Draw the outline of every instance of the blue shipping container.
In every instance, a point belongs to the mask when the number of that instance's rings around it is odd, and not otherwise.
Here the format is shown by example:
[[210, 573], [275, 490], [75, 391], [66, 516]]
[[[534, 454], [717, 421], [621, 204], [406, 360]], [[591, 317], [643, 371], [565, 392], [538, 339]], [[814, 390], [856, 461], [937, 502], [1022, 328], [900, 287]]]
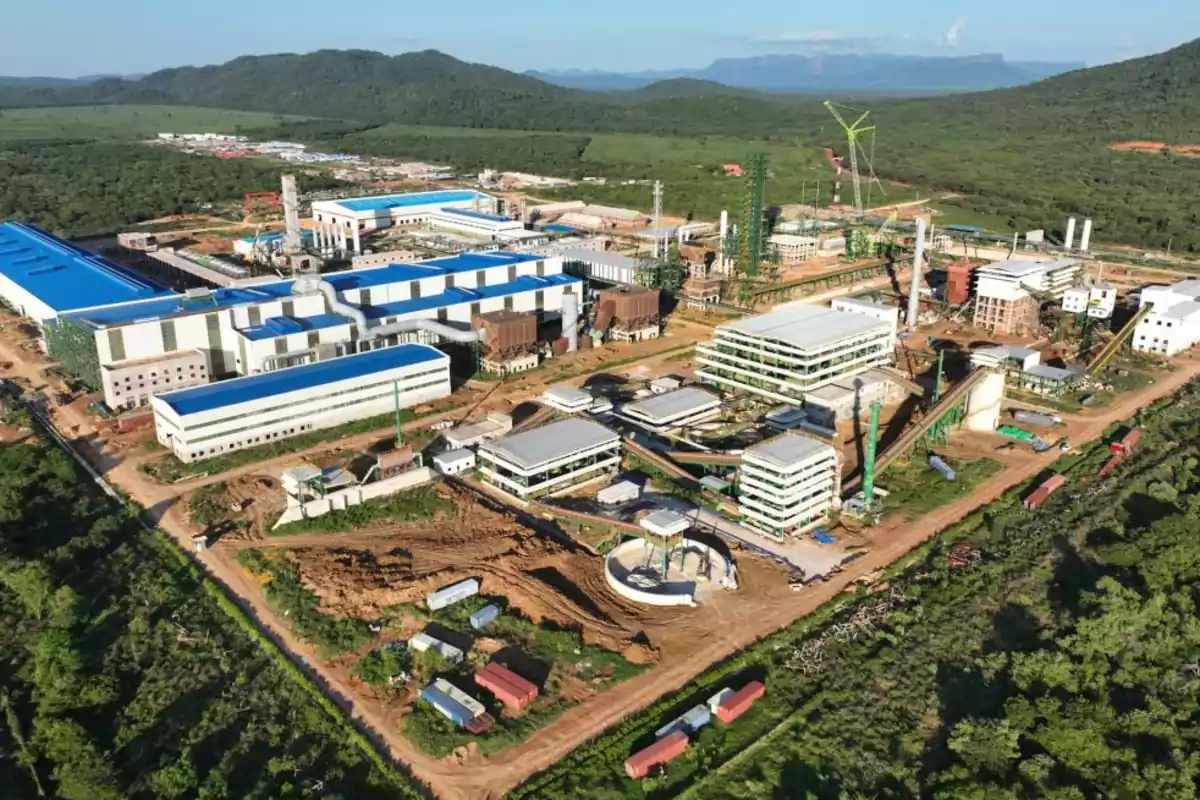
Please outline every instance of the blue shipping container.
[[472, 713], [461, 704], [440, 690], [431, 685], [421, 690], [421, 697], [429, 703], [442, 714], [460, 727], [464, 726], [473, 719]]
[[948, 481], [953, 483], [956, 479], [956, 474], [944, 460], [935, 455], [929, 456], [929, 465], [943, 476]]
[[500, 613], [499, 608], [494, 604], [483, 607], [472, 614], [469, 618], [469, 623], [471, 627], [478, 630], [483, 628], [498, 617]]

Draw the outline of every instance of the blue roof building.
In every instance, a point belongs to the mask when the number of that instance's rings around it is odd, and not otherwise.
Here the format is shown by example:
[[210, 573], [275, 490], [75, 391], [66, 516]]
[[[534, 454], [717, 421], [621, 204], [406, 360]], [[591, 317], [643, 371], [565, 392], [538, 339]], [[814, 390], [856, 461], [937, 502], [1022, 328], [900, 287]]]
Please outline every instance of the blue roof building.
[[272, 442], [287, 437], [389, 413], [395, 407], [408, 407], [450, 395], [450, 358], [427, 344], [400, 345], [186, 389], [152, 397], [158, 440], [185, 462]]
[[135, 301], [165, 295], [160, 286], [109, 260], [88, 252], [33, 225], [16, 222], [0, 224], [0, 296], [25, 316], [38, 320], [55, 319], [61, 312]]

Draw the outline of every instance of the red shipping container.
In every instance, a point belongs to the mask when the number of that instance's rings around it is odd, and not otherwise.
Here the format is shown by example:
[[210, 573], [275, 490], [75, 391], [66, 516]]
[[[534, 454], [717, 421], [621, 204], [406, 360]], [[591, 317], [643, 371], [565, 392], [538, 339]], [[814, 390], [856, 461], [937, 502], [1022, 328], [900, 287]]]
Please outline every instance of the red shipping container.
[[507, 707], [514, 710], [521, 710], [529, 702], [515, 688], [490, 673], [479, 672], [475, 676], [475, 683], [490, 692]]
[[500, 664], [496, 662], [490, 662], [483, 671], [490, 673], [514, 687], [519, 693], [527, 697], [531, 701], [538, 696], [539, 691], [536, 685]]
[[1126, 455], [1136, 447], [1141, 439], [1141, 431], [1131, 431], [1120, 441], [1114, 441], [1108, 448], [1113, 452], [1123, 453]]
[[646, 776], [653, 767], [667, 763], [686, 751], [689, 745], [688, 736], [682, 731], [676, 731], [630, 757], [624, 764], [627, 775], [632, 779], [639, 779]]
[[760, 681], [753, 681], [728, 697], [717, 707], [716, 716], [724, 723], [732, 722], [746, 712], [765, 692], [765, 687]]
[[1102, 468], [1098, 474], [1099, 477], [1105, 477], [1109, 474], [1120, 464], [1123, 459], [1123, 454], [1117, 454], [1112, 456], [1106, 464]]
[[1063, 475], [1058, 474], [1046, 480], [1035, 492], [1033, 492], [1024, 502], [1024, 506], [1029, 509], [1034, 509], [1041, 505], [1050, 495], [1064, 484], [1066, 479]]

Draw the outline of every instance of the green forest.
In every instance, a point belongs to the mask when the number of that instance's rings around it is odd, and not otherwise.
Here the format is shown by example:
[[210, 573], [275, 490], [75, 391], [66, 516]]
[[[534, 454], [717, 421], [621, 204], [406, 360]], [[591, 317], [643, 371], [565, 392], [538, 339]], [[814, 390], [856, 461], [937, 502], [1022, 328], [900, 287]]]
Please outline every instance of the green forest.
[[[1035, 513], [1020, 507], [1028, 486], [967, 518], [888, 572], [882, 587], [833, 604], [700, 677], [692, 685], [585, 745], [511, 795], [516, 798], [744, 800], [808, 798], [819, 800], [922, 797], [948, 800], [1038, 797], [1060, 800], [1113, 797], [1182, 800], [1196, 797], [1200, 783], [1200, 538], [1200, 386], [1141, 412], [1142, 447], [1109, 478], [1094, 477], [1110, 455], [1104, 442], [1055, 462], [1070, 482]], [[767, 696], [731, 726], [715, 722], [697, 733], [687, 754], [669, 764], [664, 774], [634, 783], [620, 767], [627, 756], [652, 740], [655, 727], [724, 686], [738, 686], [753, 677], [765, 681]], [[975, 554], [975, 558], [947, 560], [951, 548]]]
[[[845, 151], [843, 133], [814, 96], [736, 92], [699, 81], [671, 80], [634, 92], [592, 93], [545, 84], [531, 77], [458, 60], [433, 51], [389, 57], [375, 52], [326, 50], [308, 54], [240, 58], [218, 67], [166, 69], [137, 81], [108, 80], [67, 88], [0, 87], [0, 108], [93, 104], [198, 106], [356, 121], [348, 124], [309, 123], [308, 140], [367, 153], [451, 161], [464, 171], [486, 166], [577, 176], [610, 169], [615, 176], [631, 176], [623, 158], [594, 159], [587, 155], [589, 138], [611, 133], [649, 134], [686, 142], [712, 135], [741, 141], [741, 153], [762, 149], [764, 142], [791, 142], [815, 156], [822, 145]], [[1042, 227], [1060, 237], [1068, 214], [1092, 216], [1100, 240], [1200, 253], [1200, 160], [1165, 154], [1115, 153], [1109, 146], [1133, 138], [1195, 145], [1200, 118], [1200, 40], [1159, 55], [1071, 73], [1015, 89], [914, 99], [845, 98], [854, 105], [869, 105], [879, 129], [875, 163], [880, 176], [929, 190], [951, 190], [964, 195], [953, 202], [965, 211], [1020, 230]], [[675, 169], [668, 163], [660, 173], [653, 163], [638, 171], [677, 184], [666, 203], [674, 214], [709, 214], [724, 201], [717, 177]], [[609, 202], [629, 202], [630, 192], [611, 187], [578, 189], [576, 193]], [[462, 132], [404, 133], [395, 124], [457, 127]], [[797, 202], [795, 185], [785, 183], [776, 202]], [[789, 170], [779, 169], [776, 179], [799, 181]]]
[[295, 667], [284, 661], [234, 605], [161, 535], [146, 532], [132, 513], [100, 494], [64, 453], [49, 446], [28, 444], [0, 447], [0, 749], [4, 800], [52, 797], [67, 800], [167, 800], [171, 798], [296, 798], [400, 800], [422, 796], [381, 760], [368, 743]]
[[[111, 233], [133, 223], [170, 214], [181, 214], [199, 211], [207, 204], [241, 199], [243, 192], [277, 190], [283, 168], [260, 162], [203, 158], [138, 144], [102, 141], [28, 141], [0, 147], [0, 217], [29, 221], [68, 237]], [[309, 189], [337, 185], [326, 177], [307, 180]]]

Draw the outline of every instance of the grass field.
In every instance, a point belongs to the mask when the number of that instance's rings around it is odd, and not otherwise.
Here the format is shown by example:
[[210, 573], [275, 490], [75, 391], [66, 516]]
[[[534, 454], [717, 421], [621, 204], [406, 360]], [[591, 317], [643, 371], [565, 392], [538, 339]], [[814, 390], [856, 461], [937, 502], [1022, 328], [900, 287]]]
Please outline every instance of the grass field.
[[180, 133], [193, 132], [235, 133], [240, 129], [272, 126], [304, 118], [293, 116], [181, 106], [118, 106], [114, 105], [15, 109], [0, 111], [0, 140], [12, 141], [34, 139], [75, 138], [102, 139], [125, 139], [146, 137], [162, 132]]

